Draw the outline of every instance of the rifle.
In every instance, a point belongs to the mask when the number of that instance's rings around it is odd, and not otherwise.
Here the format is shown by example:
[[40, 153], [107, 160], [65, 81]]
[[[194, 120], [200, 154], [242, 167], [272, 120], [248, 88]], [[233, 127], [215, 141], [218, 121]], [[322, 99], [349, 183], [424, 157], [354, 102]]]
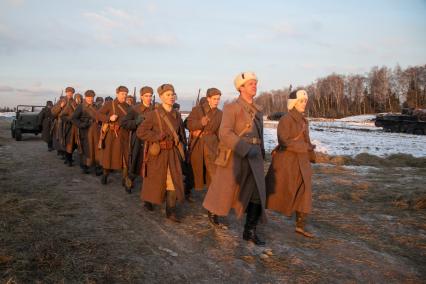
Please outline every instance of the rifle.
[[136, 87], [134, 87], [133, 98], [134, 96], [135, 103], [136, 105]]
[[[190, 139], [189, 146], [188, 148], [189, 148], [187, 152], [186, 159], [189, 164], [191, 163], [190, 159], [192, 152], [200, 138], [205, 129], [207, 125], [205, 126], [203, 126], [199, 134], [195, 139], [194, 142], [191, 141], [192, 139]], [[202, 108], [201, 109], [204, 118], [206, 115], [206, 114], [202, 105], [198, 107]], [[190, 132], [190, 138], [192, 136]], [[199, 97], [199, 92], [198, 95]], [[200, 89], [199, 90], [200, 92]]]
[[200, 93], [201, 89], [199, 88], [197, 97], [196, 102], [196, 106], [198, 106], [200, 102]]
[[101, 126], [99, 138], [98, 145], [98, 149], [100, 150], [104, 148], [105, 146], [104, 141], [109, 128], [109, 123], [107, 122], [103, 122]]

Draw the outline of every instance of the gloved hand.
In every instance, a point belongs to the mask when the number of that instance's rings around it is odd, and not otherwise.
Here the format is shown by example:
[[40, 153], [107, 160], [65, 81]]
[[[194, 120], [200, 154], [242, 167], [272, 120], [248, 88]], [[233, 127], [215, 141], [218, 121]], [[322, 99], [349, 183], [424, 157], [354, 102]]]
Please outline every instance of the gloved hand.
[[138, 115], [135, 120], [136, 125], [138, 125], [143, 121], [143, 117], [140, 115]]
[[252, 145], [247, 154], [248, 159], [249, 158], [255, 158], [259, 153], [259, 151], [257, 147], [253, 146]]
[[206, 126], [210, 120], [207, 116], [203, 116], [205, 117], [202, 117], [201, 122], [202, 126]]

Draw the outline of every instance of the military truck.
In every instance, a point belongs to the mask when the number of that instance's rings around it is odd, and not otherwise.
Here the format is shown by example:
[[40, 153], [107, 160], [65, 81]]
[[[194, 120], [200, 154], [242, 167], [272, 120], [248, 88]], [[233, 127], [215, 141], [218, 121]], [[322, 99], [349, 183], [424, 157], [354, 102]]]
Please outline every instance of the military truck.
[[390, 132], [402, 133], [422, 135], [426, 135], [426, 109], [420, 109], [416, 110], [410, 109], [403, 109], [401, 114], [380, 114], [376, 116], [375, 123], [376, 127], [382, 127], [385, 131]]
[[42, 110], [43, 106], [31, 105], [18, 105], [16, 108], [16, 114], [15, 118], [11, 121], [11, 136], [17, 140], [15, 141], [22, 141], [22, 133], [32, 133], [36, 135], [41, 132], [40, 127], [38, 123], [38, 113]]

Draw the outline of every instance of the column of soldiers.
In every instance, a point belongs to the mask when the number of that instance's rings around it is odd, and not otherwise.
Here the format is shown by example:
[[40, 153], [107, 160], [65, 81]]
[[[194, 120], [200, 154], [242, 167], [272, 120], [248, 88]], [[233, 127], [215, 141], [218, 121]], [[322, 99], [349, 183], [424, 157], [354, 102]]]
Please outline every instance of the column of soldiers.
[[[115, 99], [96, 97], [94, 90], [87, 90], [84, 94], [84, 99], [71, 87], [65, 88], [65, 94], [54, 106], [50, 100], [38, 117], [49, 152], [55, 149], [66, 165], [73, 166], [73, 152], [77, 149], [82, 172], [88, 174], [93, 171], [97, 176], [101, 176], [101, 184], [106, 186], [111, 171], [121, 171], [122, 185], [127, 193], [131, 193], [135, 179], [139, 177], [141, 182], [140, 198], [146, 210], [154, 211], [165, 202], [166, 217], [175, 222], [182, 222], [176, 210], [177, 203], [194, 202], [190, 191], [208, 189], [202, 206], [207, 209], [209, 222], [216, 228], [224, 228], [220, 218], [228, 215], [231, 208], [239, 219], [246, 215], [243, 239], [258, 245], [266, 244], [255, 231], [259, 221], [266, 221], [265, 209], [269, 208], [290, 216], [296, 212], [296, 232], [308, 237], [314, 236], [304, 228], [306, 216], [311, 211], [311, 170], [309, 161], [314, 148], [310, 141], [307, 120], [302, 116], [307, 100], [306, 91], [300, 90], [290, 95], [289, 114], [281, 119], [278, 128], [279, 145], [274, 151], [272, 163], [265, 180], [264, 167], [263, 115], [261, 109], [253, 100], [257, 92], [257, 76], [251, 72], [245, 72], [237, 75], [233, 83], [240, 96], [233, 102], [225, 105], [223, 113], [218, 107], [222, 93], [216, 88], [207, 89], [206, 95], [192, 110], [184, 123], [179, 110], [174, 87], [170, 84], [163, 84], [156, 89], [161, 102], [156, 104], [153, 100], [154, 90], [147, 85], [140, 89], [140, 102], [136, 103], [125, 86], [118, 86]], [[282, 170], [279, 164], [287, 164], [287, 168]], [[186, 137], [185, 128], [190, 134]], [[287, 179], [282, 182], [281, 175]]]

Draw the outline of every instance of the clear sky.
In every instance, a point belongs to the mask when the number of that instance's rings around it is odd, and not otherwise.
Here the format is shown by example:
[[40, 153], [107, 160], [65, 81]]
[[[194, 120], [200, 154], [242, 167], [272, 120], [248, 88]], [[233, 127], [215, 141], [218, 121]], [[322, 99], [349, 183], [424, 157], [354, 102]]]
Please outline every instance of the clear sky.
[[233, 79], [240, 71], [255, 71], [259, 78], [259, 91], [264, 91], [310, 83], [319, 77], [335, 72], [344, 74], [368, 72], [373, 65], [393, 67], [398, 63], [403, 67], [426, 64], [426, 0], [324, 1], [231, 1], [160, 0], [156, 1], [128, 0], [115, 1], [97, 0], [54, 1], [46, 0], [0, 0], [0, 106], [12, 106], [19, 103], [42, 103], [59, 95], [62, 89], [69, 85], [81, 92], [91, 88], [100, 95], [113, 95], [117, 85], [126, 85], [132, 90], [148, 84], [156, 89], [161, 83], [173, 83], [180, 101], [192, 101], [201, 87], [203, 94], [208, 87], [216, 87], [222, 90], [225, 99], [237, 96], [233, 86]]

